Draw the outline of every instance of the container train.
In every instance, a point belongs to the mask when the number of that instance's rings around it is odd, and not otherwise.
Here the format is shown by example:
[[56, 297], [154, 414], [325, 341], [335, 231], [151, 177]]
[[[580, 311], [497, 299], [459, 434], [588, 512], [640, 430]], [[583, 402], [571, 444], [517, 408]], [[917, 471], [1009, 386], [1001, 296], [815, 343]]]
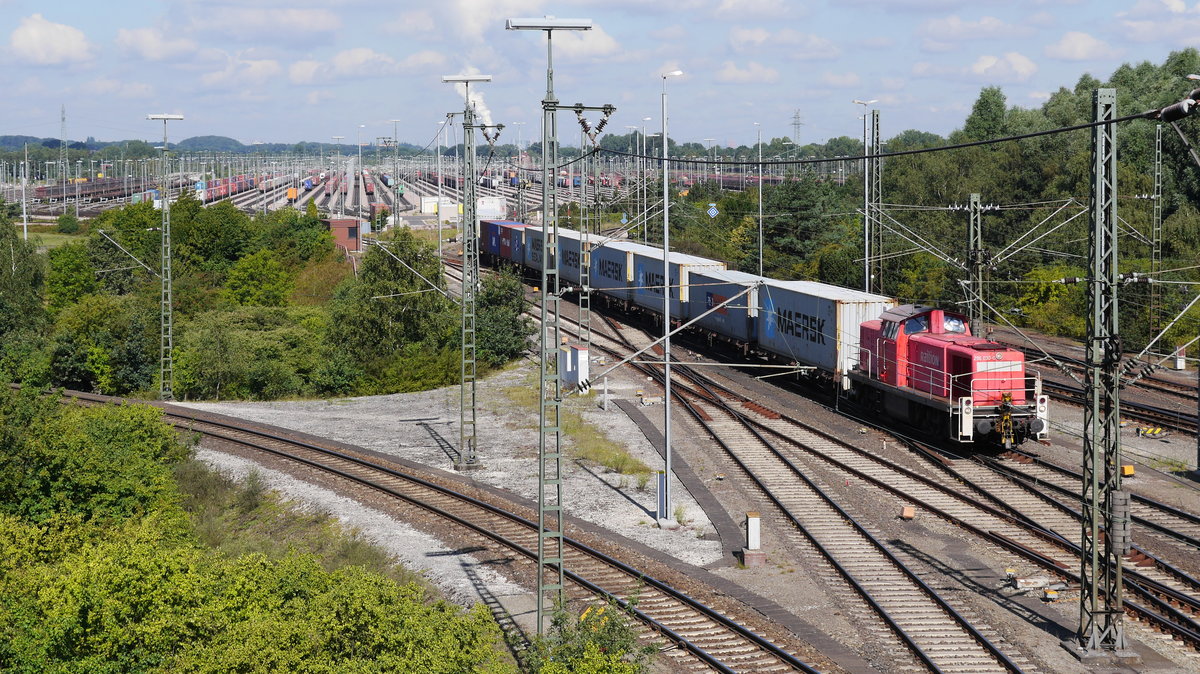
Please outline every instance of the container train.
[[[854, 401], [869, 413], [888, 417], [960, 443], [1011, 447], [1029, 439], [1044, 439], [1048, 430], [1048, 397], [1042, 393], [1040, 376], [1026, 372], [1023, 352], [972, 335], [962, 314], [929, 306], [899, 305], [888, 297], [811, 281], [783, 281], [727, 269], [723, 262], [675, 252], [669, 255], [669, 283], [663, 284], [663, 250], [623, 239], [585, 245], [579, 232], [559, 227], [556, 250], [561, 284], [579, 288], [581, 266], [589, 270], [589, 285], [608, 306], [662, 318], [664, 285], [668, 285], [671, 321], [677, 325], [689, 322], [710, 342], [722, 341], [750, 354], [791, 365], [808, 376], [831, 383], [840, 397]], [[543, 269], [543, 229], [515, 221], [483, 220], [480, 227], [480, 254], [495, 264], [515, 264], [536, 275]]]

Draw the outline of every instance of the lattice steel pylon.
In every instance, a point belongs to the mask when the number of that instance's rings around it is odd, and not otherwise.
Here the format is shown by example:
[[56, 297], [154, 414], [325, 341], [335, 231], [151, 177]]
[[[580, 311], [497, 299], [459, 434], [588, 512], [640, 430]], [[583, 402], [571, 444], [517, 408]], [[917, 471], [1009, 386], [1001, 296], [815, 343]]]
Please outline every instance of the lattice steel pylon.
[[162, 218], [161, 231], [161, 264], [160, 319], [160, 399], [166, 401], [173, 400], [173, 320], [172, 267], [169, 194], [170, 184], [168, 158], [168, 121], [182, 121], [183, 115], [167, 114], [152, 114], [147, 116], [148, 120], [163, 122], [164, 134], [162, 154], [160, 189]]
[[540, 358], [539, 435], [538, 589], [537, 622], [539, 635], [545, 630], [545, 620], [564, 599], [563, 485], [560, 423], [562, 399], [561, 379], [557, 364], [560, 340], [558, 233], [556, 168], [558, 161], [557, 118], [558, 100], [553, 91], [552, 42], [553, 30], [547, 30], [547, 91], [543, 100], [542, 177], [542, 248]]
[[984, 253], [982, 239], [982, 208], [979, 193], [970, 193], [969, 198], [969, 217], [967, 258], [968, 262], [969, 282], [967, 297], [968, 315], [972, 336], [982, 336], [984, 317]]
[[[1091, 310], [1088, 314], [1083, 449], [1081, 591], [1078, 639], [1083, 658], [1111, 656], [1127, 649], [1123, 623], [1122, 552], [1128, 541], [1127, 502], [1120, 488], [1119, 382], [1121, 347], [1119, 339], [1117, 295], [1118, 279], [1118, 241], [1115, 126], [1102, 122], [1093, 128], [1091, 226], [1089, 236], [1090, 269], [1088, 294]], [[1094, 91], [1094, 121], [1112, 122], [1116, 111], [1116, 89], [1106, 88]]]
[[870, 167], [868, 173], [868, 221], [870, 229], [872, 258], [870, 262], [870, 284], [868, 292], [881, 292], [883, 283], [882, 272], [883, 251], [882, 246], [883, 231], [881, 211], [882, 193], [881, 185], [882, 161], [879, 155], [882, 147], [880, 135], [880, 111], [875, 109], [871, 111], [871, 154], [875, 156], [868, 160]]
[[[1156, 125], [1154, 179], [1154, 190], [1152, 196], [1152, 225], [1150, 275], [1153, 280], [1160, 281], [1162, 250], [1162, 142], [1163, 125]], [[1149, 283], [1149, 300], [1150, 328], [1151, 334], [1156, 334], [1159, 330], [1160, 295], [1158, 283]]]
[[68, 171], [67, 169], [69, 160], [66, 139], [66, 123], [65, 104], [62, 104], [61, 109], [60, 143], [59, 158], [59, 181], [62, 186], [61, 200], [63, 213], [67, 213], [67, 185]]
[[464, 148], [462, 241], [463, 242], [461, 312], [460, 438], [458, 459], [454, 467], [458, 470], [469, 470], [481, 467], [477, 453], [477, 345], [476, 322], [477, 296], [479, 289], [479, 227], [477, 207], [477, 190], [475, 132], [478, 127], [487, 133], [488, 126], [476, 124], [475, 112], [469, 89], [471, 83], [489, 81], [491, 76], [479, 75], [443, 76], [443, 82], [463, 84], [465, 104], [463, 115]]

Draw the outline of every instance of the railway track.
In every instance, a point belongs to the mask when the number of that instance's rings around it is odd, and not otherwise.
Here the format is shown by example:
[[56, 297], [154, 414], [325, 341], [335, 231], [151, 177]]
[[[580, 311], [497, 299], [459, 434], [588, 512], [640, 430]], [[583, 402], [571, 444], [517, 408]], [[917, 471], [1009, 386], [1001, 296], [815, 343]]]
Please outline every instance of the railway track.
[[[571, 600], [589, 603], [613, 601], [629, 611], [640, 623], [645, 638], [661, 639], [669, 645], [664, 650], [676, 668], [688, 671], [813, 672], [817, 671], [746, 625], [751, 620], [726, 616], [633, 567], [567, 535], [564, 565]], [[469, 495], [406, 470], [334, 448], [298, 441], [252, 424], [164, 404], [166, 418], [182, 430], [231, 443], [251, 452], [276, 457], [402, 502], [445, 521], [459, 533], [516, 560], [528, 577], [536, 577], [537, 523], [508, 509]], [[114, 402], [113, 398], [77, 393], [70, 394], [79, 400], [96, 403]]]
[[[802, 454], [826, 467], [869, 481], [879, 488], [905, 498], [996, 545], [1022, 557], [1067, 580], [1079, 581], [1071, 569], [1078, 567], [1080, 526], [1077, 512], [1069, 512], [1042, 493], [1029, 497], [1026, 490], [996, 484], [997, 473], [965, 461], [954, 467], [955, 480], [946, 484], [887, 463], [880, 457], [837, 440], [797, 420], [775, 412], [726, 389], [720, 395], [675, 384], [681, 401], [698, 400], [724, 407], [738, 402], [754, 412], [750, 415], [735, 411], [734, 416], [756, 418], [753, 424], [773, 435], [773, 440], [784, 448], [784, 459], [794, 459], [799, 467], [779, 491], [783, 494], [815, 467], [798, 457]], [[1200, 582], [1170, 564], [1140, 549], [1125, 560], [1127, 584], [1136, 600], [1126, 603], [1131, 614], [1156, 629], [1170, 634], [1194, 648], [1200, 648]], [[1158, 525], [1158, 532], [1178, 539], [1189, 540], [1188, 527], [1194, 526], [1183, 512], [1174, 523]], [[683, 363], [672, 367], [695, 381], [697, 377]], [[774, 500], [776, 488], [761, 485], [765, 493]], [[1023, 504], [1019, 510], [1011, 505], [1015, 501]], [[800, 452], [789, 455], [788, 448]]]
[[[1156, 426], [1193, 434], [1197, 433], [1197, 418], [1194, 412], [1187, 413], [1134, 401], [1124, 397], [1120, 401], [1121, 415], [1126, 418], [1133, 419]], [[1083, 405], [1084, 390], [1077, 386], [1043, 379], [1043, 391], [1055, 399], [1077, 405]]]
[[[865, 526], [837, 503], [826, 487], [799, 466], [780, 446], [780, 438], [773, 437], [726, 401], [731, 392], [685, 387], [677, 392], [684, 407], [780, 513], [796, 535], [819, 552], [844, 584], [850, 587], [905, 649], [904, 655], [891, 654], [893, 658], [913, 658], [915, 665], [942, 672], [985, 672], [1030, 671], [1031, 665], [1019, 655], [1015, 661], [998, 644], [1004, 641], [998, 634], [986, 635], [912, 571]], [[624, 334], [623, 328], [604, 316], [605, 324], [617, 337], [593, 329], [593, 336], [623, 345], [626, 352], [644, 348], [650, 339], [634, 340]], [[651, 376], [661, 376], [661, 372], [643, 363], [636, 367]], [[624, 355], [618, 348], [603, 347], [618, 359]], [[689, 378], [695, 375], [679, 364]]]

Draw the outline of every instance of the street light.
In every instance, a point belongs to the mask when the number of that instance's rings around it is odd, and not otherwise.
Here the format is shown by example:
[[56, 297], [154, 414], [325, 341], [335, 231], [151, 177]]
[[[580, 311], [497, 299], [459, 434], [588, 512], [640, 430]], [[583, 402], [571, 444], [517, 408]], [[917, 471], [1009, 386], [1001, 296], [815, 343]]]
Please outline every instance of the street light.
[[[338, 201], [339, 206], [338, 213], [340, 219], [343, 215], [344, 200], [341, 197], [340, 184], [336, 190], [335, 190], [333, 198]], [[341, 164], [340, 159], [340, 145], [345, 136], [336, 135], [330, 137], [336, 142], [337, 148], [337, 160], [335, 165], [335, 169], [339, 168]]]
[[168, 121], [182, 121], [184, 116], [176, 114], [148, 114], [147, 120], [163, 121], [164, 137], [162, 148], [163, 166], [163, 178], [160, 185], [162, 189], [161, 264], [161, 283], [160, 306], [161, 311], [160, 332], [160, 400], [173, 400], [173, 337], [170, 214], [168, 171], [166, 166], [168, 147]]
[[[561, 379], [555, 367], [559, 346], [559, 273], [557, 247], [556, 176], [552, 175], [557, 158], [557, 137], [556, 116], [559, 103], [553, 88], [552, 34], [556, 30], [592, 30], [591, 19], [560, 19], [544, 17], [509, 19], [506, 23], [507, 30], [541, 30], [545, 32], [547, 51], [546, 93], [542, 101], [543, 117], [542, 132], [542, 201], [543, 229], [542, 272], [540, 288], [541, 307], [539, 401], [538, 568], [537, 632], [544, 635], [546, 600], [554, 593], [554, 606], [561, 605], [564, 599], [563, 485], [559, 422], [561, 399]], [[554, 578], [547, 583], [547, 564]], [[547, 500], [547, 487], [552, 487], [553, 495]], [[546, 541], [553, 548], [547, 556]]]
[[852, 104], [860, 104], [864, 106], [863, 125], [863, 187], [864, 191], [863, 202], [864, 268], [864, 291], [870, 292], [871, 288], [870, 267], [870, 229], [869, 206], [869, 163], [865, 156], [870, 153], [867, 146], [868, 140], [867, 130], [868, 120], [868, 106], [877, 102], [877, 98], [867, 101], [853, 99]]
[[394, 119], [388, 120], [393, 123], [393, 135], [392, 139], [393, 153], [393, 195], [392, 214], [394, 226], [399, 223], [396, 214], [399, 209], [399, 190], [400, 188], [398, 170], [398, 122], [403, 120]]
[[763, 198], [762, 157], [761, 126], [760, 122], [753, 122], [757, 132], [758, 172], [758, 262], [758, 274], [761, 278], [763, 274]]
[[659, 500], [657, 516], [660, 522], [669, 518], [671, 511], [671, 487], [672, 465], [671, 440], [671, 351], [670, 290], [669, 233], [669, 189], [668, 158], [669, 146], [667, 104], [667, 78], [684, 75], [681, 70], [673, 70], [661, 75], [662, 83], [661, 105], [663, 152], [662, 162], [663, 180], [663, 248], [664, 342], [663, 346], [664, 378], [664, 447], [665, 469], [659, 489]]

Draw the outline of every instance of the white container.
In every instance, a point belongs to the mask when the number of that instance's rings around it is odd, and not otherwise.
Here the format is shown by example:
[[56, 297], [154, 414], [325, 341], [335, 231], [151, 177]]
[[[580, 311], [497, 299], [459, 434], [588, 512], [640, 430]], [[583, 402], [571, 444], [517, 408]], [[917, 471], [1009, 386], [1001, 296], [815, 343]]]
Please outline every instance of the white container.
[[504, 199], [500, 197], [477, 197], [477, 217], [481, 220], [498, 220], [503, 218], [505, 206]]

